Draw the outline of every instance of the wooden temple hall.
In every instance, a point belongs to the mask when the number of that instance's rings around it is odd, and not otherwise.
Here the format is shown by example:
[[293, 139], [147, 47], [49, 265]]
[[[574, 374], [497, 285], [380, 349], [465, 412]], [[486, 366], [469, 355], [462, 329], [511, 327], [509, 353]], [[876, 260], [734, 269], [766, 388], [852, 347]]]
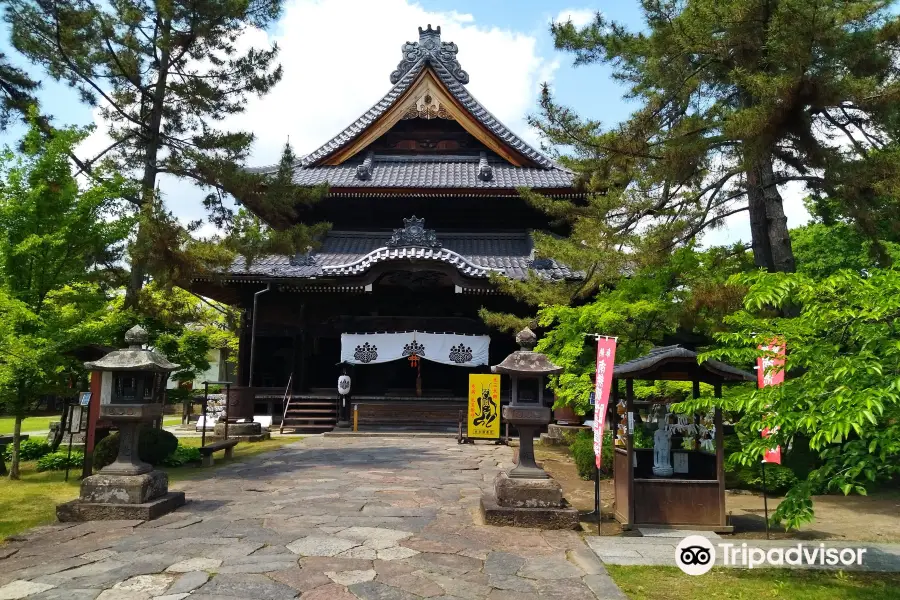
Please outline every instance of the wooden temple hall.
[[[456, 424], [458, 410], [465, 407], [469, 373], [486, 373], [517, 347], [510, 335], [489, 330], [478, 317], [479, 308], [523, 313], [525, 308], [496, 290], [491, 274], [523, 280], [530, 271], [550, 281], [578, 276], [551, 259], [535, 257], [531, 230], [553, 231], [546, 217], [520, 197], [516, 188], [527, 187], [553, 197], [575, 196], [572, 175], [509, 130], [466, 90], [470, 78], [457, 59], [458, 46], [441, 38], [440, 27], [419, 28], [419, 41], [403, 43], [399, 65], [388, 75], [392, 87], [372, 107], [340, 133], [295, 163], [295, 183], [307, 185], [329, 183], [328, 198], [300, 211], [302, 223], [329, 222], [333, 225], [315, 250], [293, 256], [267, 256], [247, 266], [239, 258], [223, 276], [193, 282], [193, 291], [244, 309], [237, 385], [255, 398], [255, 414], [270, 414], [290, 427], [325, 430], [335, 426], [338, 377], [345, 373], [351, 377], [350, 401], [359, 406], [359, 424], [431, 426]], [[246, 206], [275, 228], [289, 225], [260, 207]], [[287, 390], [290, 401], [285, 414], [282, 402]], [[509, 382], [502, 382], [503, 393], [508, 396]]]

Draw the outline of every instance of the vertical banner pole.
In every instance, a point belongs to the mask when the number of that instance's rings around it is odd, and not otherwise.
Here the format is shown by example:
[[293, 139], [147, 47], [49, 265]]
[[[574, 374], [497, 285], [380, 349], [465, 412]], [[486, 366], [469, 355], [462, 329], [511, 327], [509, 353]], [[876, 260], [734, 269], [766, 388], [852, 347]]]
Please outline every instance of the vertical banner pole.
[[601, 524], [602, 520], [601, 517], [600, 490], [600, 484], [599, 480], [600, 474], [599, 467], [595, 467], [595, 476], [594, 495], [595, 493], [594, 511], [597, 516], [597, 535], [601, 535]]
[[767, 501], [767, 493], [765, 461], [761, 463], [762, 473], [763, 495], [764, 502], [765, 524], [766, 537], [767, 541], [770, 537], [769, 522], [768, 508]]

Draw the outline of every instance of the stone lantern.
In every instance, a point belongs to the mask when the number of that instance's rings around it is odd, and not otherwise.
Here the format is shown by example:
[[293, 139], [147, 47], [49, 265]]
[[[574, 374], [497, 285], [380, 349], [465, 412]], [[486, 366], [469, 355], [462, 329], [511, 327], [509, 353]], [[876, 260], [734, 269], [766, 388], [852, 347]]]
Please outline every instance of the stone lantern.
[[494, 482], [494, 495], [486, 494], [482, 496], [482, 509], [488, 524], [567, 529], [578, 527], [578, 511], [568, 505], [562, 496], [561, 486], [535, 463], [533, 440], [538, 429], [549, 424], [551, 420], [551, 408], [544, 405], [545, 376], [562, 372], [562, 368], [552, 363], [546, 355], [533, 351], [538, 337], [527, 327], [516, 335], [516, 340], [521, 349], [512, 353], [499, 364], [491, 368], [492, 372], [510, 375], [512, 389], [510, 404], [502, 408], [502, 417], [519, 431], [519, 455], [517, 465], [507, 473], [500, 472]]
[[153, 519], [184, 504], [184, 492], [169, 492], [167, 474], [140, 460], [138, 446], [141, 426], [162, 417], [163, 397], [170, 372], [180, 366], [169, 361], [163, 356], [144, 347], [148, 339], [147, 332], [138, 325], [126, 332], [125, 340], [129, 347], [111, 352], [97, 361], [85, 363], [85, 368], [101, 372], [100, 418], [116, 424], [119, 431], [119, 448], [115, 461], [82, 481], [80, 499], [57, 506], [57, 516], [62, 521], [75, 521], [105, 519]]

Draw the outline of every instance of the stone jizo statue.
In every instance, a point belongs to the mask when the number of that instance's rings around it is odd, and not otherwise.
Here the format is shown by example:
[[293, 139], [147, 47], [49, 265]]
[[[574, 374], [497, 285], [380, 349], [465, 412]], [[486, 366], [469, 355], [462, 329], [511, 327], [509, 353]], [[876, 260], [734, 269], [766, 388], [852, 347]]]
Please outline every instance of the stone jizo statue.
[[658, 418], [658, 427], [654, 435], [654, 462], [652, 470], [653, 475], [667, 477], [672, 475], [674, 471], [671, 462], [671, 432], [668, 431], [663, 418]]

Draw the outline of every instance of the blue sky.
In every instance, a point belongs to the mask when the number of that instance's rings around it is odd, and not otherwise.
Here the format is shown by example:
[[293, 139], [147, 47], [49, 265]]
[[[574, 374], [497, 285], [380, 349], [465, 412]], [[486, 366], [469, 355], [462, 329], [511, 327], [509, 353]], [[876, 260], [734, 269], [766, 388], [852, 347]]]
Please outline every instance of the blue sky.
[[[608, 66], [573, 67], [571, 56], [554, 50], [548, 23], [571, 15], [575, 22], [585, 22], [596, 10], [635, 29], [643, 26], [637, 0], [597, 0], [593, 2], [461, 0], [286, 0], [284, 18], [268, 32], [250, 31], [241, 40], [250, 47], [279, 43], [285, 74], [283, 81], [266, 98], [249, 100], [245, 114], [229, 119], [223, 126], [251, 130], [257, 135], [250, 164], [271, 164], [288, 138], [300, 155], [312, 151], [373, 105], [391, 87], [387, 77], [399, 61], [402, 42], [417, 39], [416, 26], [442, 25], [444, 40], [458, 42], [460, 63], [471, 75], [469, 90], [504, 123], [532, 143], [539, 143], [537, 136], [526, 124], [527, 116], [536, 112], [539, 84], [549, 82], [558, 100], [581, 113], [610, 125], [625, 119], [634, 107], [622, 98], [625, 90], [611, 79]], [[106, 145], [102, 123], [91, 108], [80, 103], [76, 95], [65, 86], [42, 77], [43, 89], [39, 95], [44, 109], [60, 124], [98, 124], [98, 130], [83, 146], [86, 157]], [[169, 207], [185, 221], [205, 217], [200, 203], [203, 193], [184, 182], [164, 179], [159, 184]], [[745, 217], [739, 214], [725, 229], [708, 234], [706, 243], [722, 243], [750, 237]], [[807, 218], [796, 193], [786, 207], [792, 226]], [[8, 31], [0, 39], [3, 51], [24, 66], [8, 44]], [[1, 137], [9, 144], [22, 132], [15, 127]]]

